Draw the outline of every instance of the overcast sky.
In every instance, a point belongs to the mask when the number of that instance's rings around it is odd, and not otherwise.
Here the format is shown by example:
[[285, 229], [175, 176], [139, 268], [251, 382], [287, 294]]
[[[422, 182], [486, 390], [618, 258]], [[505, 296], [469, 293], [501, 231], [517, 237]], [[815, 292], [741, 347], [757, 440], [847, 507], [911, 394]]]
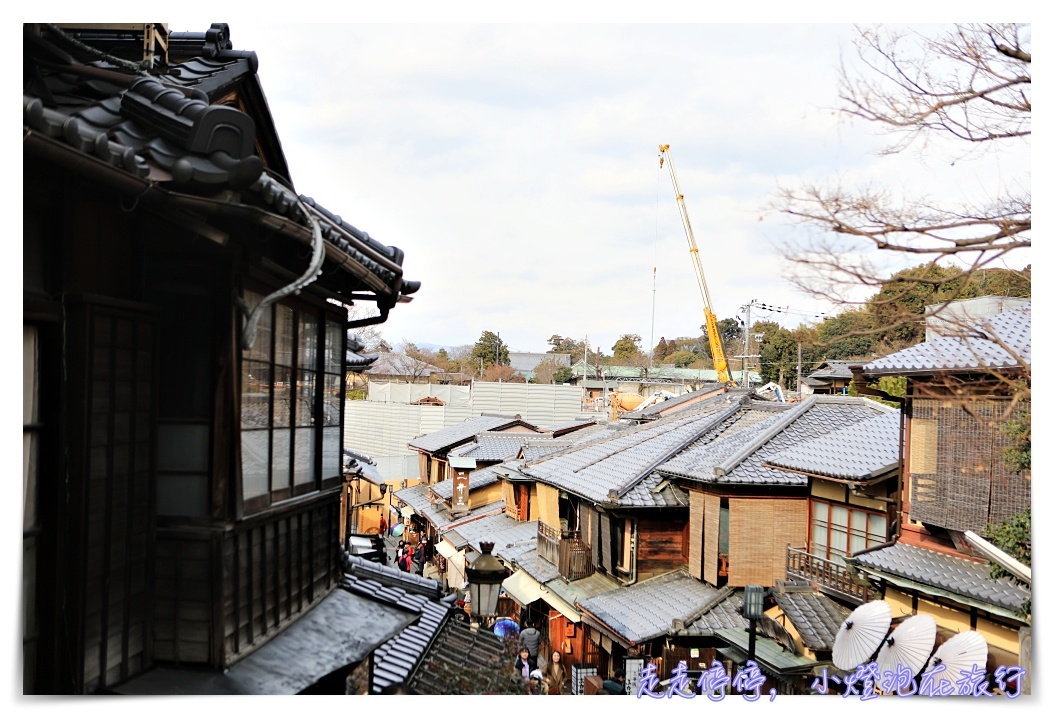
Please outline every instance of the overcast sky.
[[[397, 306], [380, 330], [390, 343], [473, 344], [483, 330], [497, 331], [514, 351], [544, 351], [552, 333], [584, 339], [606, 352], [623, 332], [639, 334], [647, 348], [655, 338], [700, 334], [703, 307], [668, 172], [658, 166], [658, 144], [669, 143], [718, 318], [736, 316], [749, 300], [790, 309], [786, 314], [754, 309], [753, 319], [775, 319], [791, 327], [833, 310], [792, 288], [776, 248], [799, 231], [778, 213], [766, 212], [779, 186], [839, 175], [855, 179], [927, 182], [946, 168], [876, 157], [882, 141], [871, 129], [835, 115], [837, 66], [853, 35], [850, 24], [260, 24], [244, 13], [200, 11], [194, 18], [170, 22], [170, 30], [204, 31], [213, 20], [229, 22], [234, 47], [258, 52], [260, 76], [297, 189], [380, 241], [403, 248], [405, 277], [424, 283], [411, 304]], [[975, 181], [968, 169], [957, 174], [954, 183]]]

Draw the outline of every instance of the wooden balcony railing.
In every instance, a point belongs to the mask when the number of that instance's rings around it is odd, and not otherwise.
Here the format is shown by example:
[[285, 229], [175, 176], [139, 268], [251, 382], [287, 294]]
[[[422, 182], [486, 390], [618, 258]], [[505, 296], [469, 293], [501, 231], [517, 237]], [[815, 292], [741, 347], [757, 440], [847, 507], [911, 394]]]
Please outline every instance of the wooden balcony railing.
[[854, 582], [846, 567], [839, 563], [809, 554], [806, 550], [788, 546], [786, 575], [788, 580], [798, 579], [810, 582], [819, 590], [858, 604], [864, 603], [870, 599], [867, 588]]
[[539, 521], [538, 526], [538, 548], [537, 550], [539, 557], [557, 566], [559, 565], [559, 556], [560, 530]]
[[558, 565], [562, 577], [568, 581], [572, 581], [584, 578], [594, 573], [594, 567], [592, 563], [590, 547], [583, 542], [578, 531], [563, 532], [559, 550], [559, 561]]
[[594, 573], [590, 548], [581, 539], [579, 531], [562, 531], [539, 521], [538, 530], [538, 556], [558, 567], [562, 577], [568, 581], [584, 578]]

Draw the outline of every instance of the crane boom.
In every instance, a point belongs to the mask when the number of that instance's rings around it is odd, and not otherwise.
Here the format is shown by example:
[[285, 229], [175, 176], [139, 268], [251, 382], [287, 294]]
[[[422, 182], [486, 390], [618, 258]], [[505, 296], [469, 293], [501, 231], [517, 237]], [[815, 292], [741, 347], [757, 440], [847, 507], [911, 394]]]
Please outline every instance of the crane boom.
[[726, 357], [718, 327], [716, 317], [712, 309], [712, 303], [687, 211], [683, 196], [680, 190], [668, 144], [659, 145], [660, 169], [665, 163], [669, 172], [685, 232], [687, 237], [698, 283], [703, 296], [705, 323], [714, 366], [717, 373], [718, 381], [732, 383]]

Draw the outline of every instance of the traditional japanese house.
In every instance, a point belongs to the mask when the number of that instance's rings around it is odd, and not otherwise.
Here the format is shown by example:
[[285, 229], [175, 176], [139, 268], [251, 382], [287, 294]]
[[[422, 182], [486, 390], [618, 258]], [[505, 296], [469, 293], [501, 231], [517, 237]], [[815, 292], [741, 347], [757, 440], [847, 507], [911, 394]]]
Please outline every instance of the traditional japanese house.
[[[331, 618], [358, 609], [340, 583], [341, 448], [348, 329], [381, 321], [420, 286], [403, 278], [402, 255], [295, 189], [265, 97], [255, 52], [235, 49], [225, 23], [200, 32], [169, 32], [165, 25], [25, 25], [23, 70], [24, 397], [23, 686], [24, 693], [151, 692], [153, 670], [172, 669], [241, 676], [238, 691], [296, 692], [355, 659], [346, 648], [352, 625]], [[300, 640], [278, 641], [302, 621], [315, 624], [310, 657], [300, 657]], [[379, 317], [349, 322], [350, 304], [375, 304]], [[285, 664], [288, 680], [273, 682], [272, 666]]]
[[539, 433], [537, 427], [521, 419], [519, 415], [484, 413], [484, 414], [418, 437], [409, 442], [409, 448], [419, 453], [420, 479], [427, 484], [435, 484], [452, 477], [449, 467], [448, 454], [458, 447], [474, 442], [477, 435], [482, 432]]
[[985, 637], [989, 650], [989, 672], [1001, 665], [1029, 665], [1031, 640], [1031, 591], [1027, 582], [991, 578], [989, 566], [966, 536], [967, 530], [983, 536], [987, 528], [1031, 509], [1031, 466], [1014, 466], [1007, 453], [1018, 445], [1006, 429], [1010, 421], [1030, 422], [1031, 312], [1030, 304], [986, 318], [943, 325], [930, 340], [854, 368], [855, 383], [865, 392], [878, 392], [866, 385], [882, 377], [905, 377], [903, 467], [898, 496], [900, 515], [894, 542], [854, 553], [847, 561], [893, 606], [895, 617], [924, 612], [936, 617], [939, 643], [954, 633], [974, 628]]
[[771, 587], [785, 578], [787, 546], [804, 547], [809, 530], [809, 480], [805, 475], [783, 471], [767, 465], [771, 457], [814, 438], [894, 411], [883, 404], [864, 398], [813, 396], [800, 403], [788, 404], [755, 401], [745, 397], [730, 404], [704, 433], [655, 469], [658, 474], [689, 492], [692, 520], [685, 537], [688, 573], [713, 585], [742, 587], [750, 584]]

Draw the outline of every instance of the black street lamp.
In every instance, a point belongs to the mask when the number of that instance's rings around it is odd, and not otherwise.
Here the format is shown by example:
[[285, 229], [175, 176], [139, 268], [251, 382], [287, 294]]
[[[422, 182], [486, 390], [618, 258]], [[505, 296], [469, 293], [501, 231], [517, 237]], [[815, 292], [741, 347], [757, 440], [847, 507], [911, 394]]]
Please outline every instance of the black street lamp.
[[749, 620], [749, 636], [748, 661], [753, 661], [755, 657], [756, 623], [764, 614], [764, 600], [766, 591], [762, 586], [754, 585], [745, 586], [742, 615]]
[[479, 617], [489, 617], [497, 615], [497, 603], [501, 585], [507, 572], [499, 559], [492, 555], [493, 542], [482, 541], [480, 546], [482, 552], [466, 569], [466, 574], [469, 584], [470, 599], [472, 615]]

